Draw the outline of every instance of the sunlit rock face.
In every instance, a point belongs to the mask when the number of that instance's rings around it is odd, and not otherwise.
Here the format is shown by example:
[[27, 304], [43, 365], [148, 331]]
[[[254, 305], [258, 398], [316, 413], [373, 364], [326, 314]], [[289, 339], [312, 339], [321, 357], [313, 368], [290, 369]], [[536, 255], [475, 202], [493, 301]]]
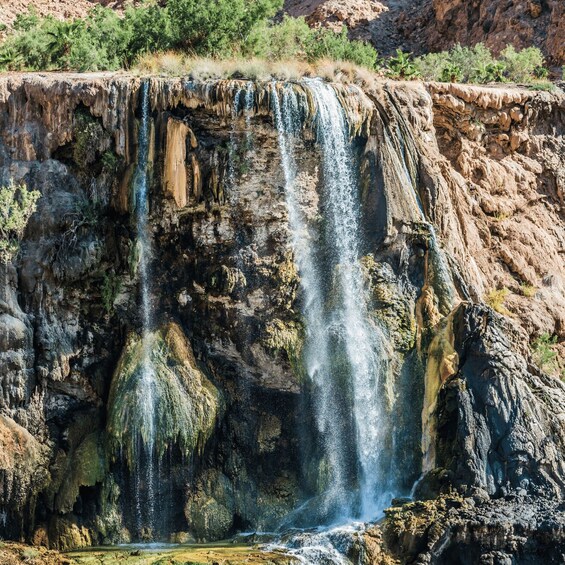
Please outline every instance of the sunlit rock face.
[[[526, 503], [562, 495], [563, 385], [533, 365], [527, 340], [546, 331], [564, 337], [563, 192], [565, 104], [562, 94], [451, 85], [380, 82], [360, 86], [306, 80], [293, 83], [169, 79], [103, 75], [4, 76], [0, 82], [0, 182], [23, 181], [42, 194], [13, 264], [1, 266], [0, 400], [6, 455], [0, 459], [0, 532], [65, 548], [88, 544], [175, 539], [216, 540], [244, 530], [320, 525], [338, 518], [364, 519], [411, 490], [425, 498], [457, 488], [463, 500], [507, 496], [519, 490]], [[493, 289], [508, 287], [506, 320], [482, 305]], [[374, 552], [406, 551], [398, 522], [388, 547], [373, 543]], [[143, 242], [140, 238], [140, 161], [146, 181]], [[473, 515], [467, 502], [460, 504], [462, 524]], [[35, 462], [32, 474], [20, 461], [26, 452]], [[442, 500], [421, 512], [443, 513]], [[537, 291], [528, 297], [521, 290], [526, 283]]]

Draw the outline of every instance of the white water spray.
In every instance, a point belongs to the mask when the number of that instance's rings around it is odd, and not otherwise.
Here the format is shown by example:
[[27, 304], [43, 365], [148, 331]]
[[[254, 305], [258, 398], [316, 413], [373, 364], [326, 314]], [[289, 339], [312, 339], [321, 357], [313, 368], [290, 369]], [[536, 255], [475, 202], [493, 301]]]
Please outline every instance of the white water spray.
[[142, 416], [143, 428], [137, 432], [138, 453], [134, 479], [136, 503], [136, 515], [138, 531], [153, 531], [155, 522], [155, 501], [156, 457], [155, 449], [156, 431], [155, 396], [155, 371], [151, 358], [151, 334], [152, 318], [150, 288], [150, 264], [152, 253], [151, 237], [148, 220], [148, 172], [150, 127], [149, 106], [149, 82], [144, 82], [141, 87], [141, 116], [138, 141], [138, 157], [134, 180], [134, 188], [136, 212], [137, 242], [139, 257], [138, 267], [140, 291], [140, 305], [142, 324], [143, 359], [136, 389], [137, 395], [137, 409]]
[[315, 237], [301, 207], [297, 192], [297, 166], [293, 153], [295, 136], [299, 135], [302, 128], [299, 105], [296, 95], [291, 85], [285, 85], [282, 91], [282, 105], [279, 99], [276, 83], [272, 83], [271, 93], [273, 110], [279, 137], [279, 145], [285, 180], [285, 195], [289, 218], [293, 250], [300, 275], [304, 297], [303, 312], [307, 331], [306, 349], [304, 362], [307, 373], [315, 389], [316, 400], [315, 406], [318, 431], [322, 438], [329, 474], [326, 480], [327, 488], [322, 503], [325, 507], [322, 513], [349, 513], [346, 473], [345, 439], [339, 432], [339, 407], [336, 396], [335, 383], [332, 379], [329, 363], [330, 357], [330, 348], [329, 337], [325, 314], [322, 273], [315, 259], [314, 244]]

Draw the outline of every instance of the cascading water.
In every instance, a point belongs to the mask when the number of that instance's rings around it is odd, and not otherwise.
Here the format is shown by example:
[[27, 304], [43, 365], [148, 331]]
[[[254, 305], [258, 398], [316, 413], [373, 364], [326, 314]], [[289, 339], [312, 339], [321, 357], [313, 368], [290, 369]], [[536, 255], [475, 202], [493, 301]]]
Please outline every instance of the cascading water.
[[306, 324], [307, 337], [305, 357], [305, 369], [315, 389], [316, 401], [314, 405], [319, 433], [321, 437], [330, 475], [326, 478], [327, 488], [322, 503], [325, 507], [322, 514], [335, 514], [349, 511], [346, 475], [346, 439], [340, 431], [340, 422], [341, 418], [337, 417], [341, 411], [335, 382], [332, 378], [330, 363], [330, 345], [324, 309], [323, 275], [317, 263], [314, 251], [314, 242], [316, 238], [304, 215], [297, 192], [297, 167], [293, 154], [293, 139], [300, 133], [302, 126], [299, 105], [296, 94], [289, 84], [282, 89], [282, 105], [279, 101], [276, 83], [272, 83], [272, 99], [275, 121], [279, 136], [279, 144], [285, 180], [285, 194], [295, 260], [299, 269], [304, 296], [303, 313]]
[[322, 211], [325, 228], [317, 237], [305, 219], [300, 203], [296, 161], [293, 156], [293, 140], [302, 128], [298, 102], [292, 86], [282, 88], [281, 102], [274, 82], [271, 91], [274, 117], [279, 134], [279, 143], [285, 179], [285, 190], [294, 252], [300, 275], [304, 298], [303, 311], [307, 330], [305, 367], [313, 388], [313, 403], [327, 471], [323, 501], [326, 517], [337, 520], [374, 518], [390, 500], [387, 493], [391, 486], [383, 472], [382, 454], [385, 449], [385, 435], [388, 429], [384, 404], [384, 376], [387, 370], [385, 334], [370, 317], [360, 257], [360, 239], [358, 187], [350, 144], [348, 124], [338, 98], [332, 87], [319, 80], [309, 80], [304, 83], [314, 104], [314, 127], [322, 155]]
[[331, 244], [336, 268], [338, 304], [332, 316], [332, 323], [339, 333], [338, 337], [343, 343], [349, 366], [353, 397], [353, 413], [355, 422], [357, 459], [360, 469], [359, 485], [360, 495], [360, 516], [366, 519], [372, 518], [384, 505], [383, 497], [388, 489], [385, 478], [381, 473], [381, 454], [384, 449], [385, 412], [383, 407], [384, 395], [383, 387], [386, 362], [384, 355], [386, 339], [381, 329], [370, 319], [364, 282], [360, 262], [359, 238], [360, 234], [359, 223], [360, 207], [358, 199], [358, 189], [349, 140], [349, 128], [341, 105], [333, 88], [320, 80], [313, 80], [306, 83], [315, 101], [317, 113], [316, 118], [316, 133], [322, 149], [324, 189], [328, 216], [327, 241]]
[[155, 448], [156, 430], [155, 397], [155, 371], [151, 358], [151, 333], [152, 319], [150, 289], [150, 263], [152, 252], [151, 237], [148, 221], [148, 172], [150, 127], [149, 106], [149, 82], [144, 82], [141, 87], [141, 118], [139, 126], [137, 163], [134, 180], [134, 189], [136, 214], [137, 239], [140, 306], [142, 325], [142, 360], [136, 388], [138, 404], [136, 408], [143, 422], [143, 429], [137, 431], [137, 443], [138, 453], [133, 467], [137, 526], [138, 532], [153, 532], [155, 521], [155, 482], [158, 476]]

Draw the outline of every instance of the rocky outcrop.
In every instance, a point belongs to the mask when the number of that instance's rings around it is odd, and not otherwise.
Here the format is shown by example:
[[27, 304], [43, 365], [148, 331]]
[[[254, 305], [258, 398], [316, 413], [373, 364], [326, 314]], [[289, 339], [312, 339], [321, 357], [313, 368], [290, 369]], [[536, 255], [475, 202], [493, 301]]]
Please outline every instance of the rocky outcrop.
[[429, 46], [445, 48], [458, 42], [465, 45], [473, 45], [482, 41], [495, 52], [499, 52], [511, 43], [518, 49], [537, 45], [545, 52], [551, 64], [562, 65], [565, 61], [565, 8], [560, 0], [521, 0], [509, 3], [502, 1], [479, 1], [470, 6], [464, 0], [433, 0], [429, 23], [427, 42]]
[[[361, 262], [371, 320], [387, 331], [385, 394], [387, 409], [398, 415], [385, 448], [401, 445], [397, 461], [407, 492], [421, 472], [422, 408], [427, 477], [419, 483], [422, 496], [460, 488], [463, 497], [562, 496], [565, 472], [558, 456], [564, 445], [561, 414], [565, 408], [563, 385], [532, 364], [527, 340], [544, 332], [565, 338], [563, 192], [565, 99], [562, 94], [448, 85], [376, 81], [363, 87], [341, 83], [334, 86], [347, 116], [360, 184]], [[301, 174], [296, 180], [309, 221], [318, 223], [323, 205], [319, 150], [311, 126], [316, 107], [305, 85], [151, 78], [149, 83], [148, 174], [150, 189], [149, 229], [154, 251], [150, 266], [155, 327], [150, 330], [151, 350], [160, 378], [165, 436], [160, 439], [171, 473], [163, 505], [171, 509], [165, 529], [199, 540], [218, 539], [247, 528], [277, 528], [300, 505], [317, 494], [325, 472], [317, 453], [304, 465], [305, 430], [315, 430], [302, 361], [305, 332], [299, 274], [292, 251], [280, 153], [269, 100], [274, 88], [295, 90], [304, 127], [295, 141]], [[4, 485], [0, 511], [10, 518], [8, 527], [0, 522], [3, 534], [63, 547], [140, 538], [127, 504], [131, 476], [115, 454], [130, 449], [135, 418], [128, 411], [134, 403], [142, 322], [132, 180], [136, 163], [142, 78], [99, 73], [94, 75], [10, 75], [0, 79], [0, 182], [23, 181], [42, 194], [13, 264], [5, 266], [1, 300], [0, 407], [3, 441], [11, 453], [0, 460], [0, 478]], [[508, 290], [506, 320], [480, 304], [503, 287]], [[243, 95], [251, 86], [252, 104], [244, 106]], [[37, 462], [25, 468], [23, 458]]]
[[304, 16], [307, 22], [313, 27], [323, 26], [340, 32], [344, 25], [349, 29], [356, 29], [356, 35], [360, 34], [362, 28], [366, 29], [371, 22], [388, 10], [386, 5], [376, 0], [356, 0], [345, 4], [334, 0], [321, 0], [307, 2], [290, 0], [285, 3], [284, 10], [293, 17]]
[[437, 393], [435, 432], [435, 460], [430, 465], [431, 471], [418, 486], [417, 492], [426, 493], [427, 489], [442, 489], [439, 484], [426, 484], [434, 480], [467, 493], [478, 489], [496, 498], [515, 490], [561, 499], [565, 485], [563, 463], [560, 455], [564, 447], [563, 410], [565, 403], [565, 387], [560, 380], [549, 377], [530, 365], [510, 343], [519, 343], [519, 336], [502, 317], [485, 308], [475, 306], [461, 305], [450, 317], [449, 323], [451, 339], [442, 344], [444, 350], [434, 350], [435, 357], [453, 359], [454, 352], [456, 361], [451, 363], [447, 374], [440, 374], [441, 385]]
[[532, 499], [527, 497], [511, 497], [490, 502], [479, 496], [465, 498], [451, 494], [432, 501], [410, 503], [388, 509], [383, 524], [368, 531], [365, 536], [364, 563], [387, 565], [410, 563], [430, 563], [444, 565], [470, 565], [476, 563], [514, 563], [523, 564], [544, 562], [550, 564], [561, 563], [565, 541], [563, 533], [565, 514], [561, 505], [554, 501]]

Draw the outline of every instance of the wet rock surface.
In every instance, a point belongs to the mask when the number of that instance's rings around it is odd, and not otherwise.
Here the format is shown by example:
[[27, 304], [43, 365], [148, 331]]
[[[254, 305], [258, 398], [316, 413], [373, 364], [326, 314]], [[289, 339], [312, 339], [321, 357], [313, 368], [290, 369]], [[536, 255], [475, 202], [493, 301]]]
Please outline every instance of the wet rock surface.
[[511, 563], [522, 564], [549, 563], [553, 564], [562, 563], [565, 554], [564, 511], [561, 503], [547, 499], [536, 499], [514, 494], [501, 499], [491, 500], [477, 492], [473, 497], [465, 498], [457, 495], [445, 496], [435, 500], [409, 503], [401, 507], [389, 509], [381, 526], [376, 526], [365, 534], [365, 563], [390, 564], [423, 563], [464, 565], [476, 563], [490, 563], [494, 564]]
[[[437, 501], [437, 535], [424, 530], [385, 541], [396, 556], [428, 555], [422, 563], [443, 563], [468, 546], [497, 563], [509, 556], [560, 552], [560, 504], [565, 477], [562, 460], [565, 387], [533, 365], [527, 341], [545, 332], [565, 337], [563, 192], [565, 100], [562, 94], [444, 85], [376, 82], [364, 88], [335, 85], [351, 125], [352, 144], [359, 169], [362, 272], [369, 292], [368, 315], [388, 331], [386, 401], [398, 424], [387, 441], [403, 445], [399, 458], [407, 493], [421, 471], [422, 408], [428, 408], [426, 477], [420, 484], [420, 496], [431, 498], [455, 489], [463, 499], [459, 506]], [[64, 548], [131, 540], [133, 533], [121, 505], [128, 488], [108, 448], [108, 410], [112, 378], [129, 340], [140, 333], [138, 266], [131, 182], [137, 156], [140, 77], [98, 75], [13, 75], [0, 79], [0, 182], [22, 181], [43, 193], [14, 263], [0, 268], [4, 282], [0, 287], [0, 429], [1, 535]], [[150, 81], [150, 226], [154, 252], [151, 263], [156, 328], [178, 326], [194, 356], [185, 372], [211, 384], [220, 396], [186, 472], [182, 453], [171, 452], [171, 478], [163, 504], [172, 508], [168, 519], [181, 538], [215, 540], [242, 530], [275, 528], [314, 493], [324, 469], [319, 461], [302, 462], [304, 429], [315, 429], [301, 359], [305, 330], [300, 308], [303, 297], [291, 247], [278, 140], [269, 105], [271, 85], [255, 83], [252, 111], [234, 107], [234, 92], [247, 87], [246, 81], [195, 82], [155, 78]], [[320, 150], [307, 126], [298, 140], [300, 194], [311, 222], [320, 222]], [[492, 288], [509, 287], [506, 318], [481, 305]], [[313, 105], [305, 89], [296, 84], [306, 125], [312, 119]], [[538, 288], [533, 297], [520, 292], [524, 283]], [[179, 361], [163, 355], [163, 372]], [[495, 514], [509, 512], [503, 524]]]

